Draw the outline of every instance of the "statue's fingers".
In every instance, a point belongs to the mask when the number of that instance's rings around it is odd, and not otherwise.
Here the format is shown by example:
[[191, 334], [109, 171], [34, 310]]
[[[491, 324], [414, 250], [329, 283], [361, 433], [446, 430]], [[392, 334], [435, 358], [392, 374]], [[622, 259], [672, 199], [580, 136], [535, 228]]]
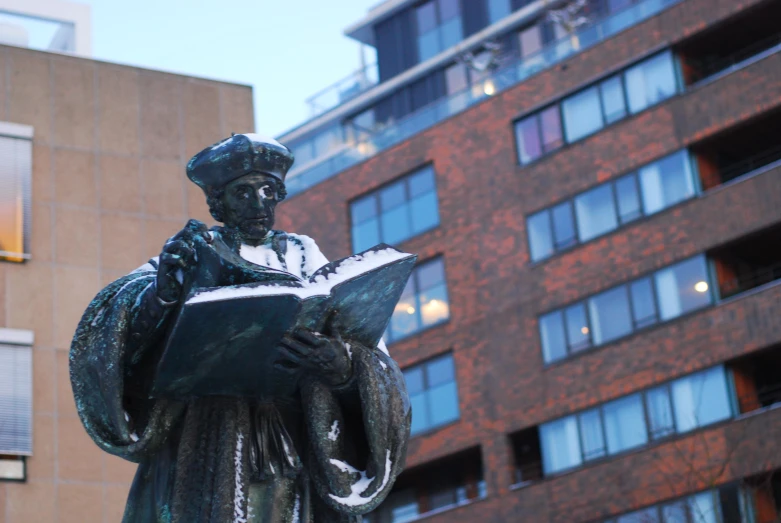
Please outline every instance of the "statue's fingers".
[[311, 346], [319, 346], [324, 344], [326, 340], [305, 329], [297, 329], [291, 334], [295, 339], [304, 344]]
[[296, 354], [300, 357], [305, 357], [309, 356], [312, 352], [312, 348], [309, 346], [289, 336], [284, 336], [280, 343], [282, 347], [286, 348]]
[[177, 254], [171, 253], [166, 252], [161, 255], [160, 260], [161, 265], [171, 266], [171, 267], [175, 266], [183, 268], [186, 268], [186, 262], [182, 257]]
[[305, 362], [304, 358], [299, 354], [284, 345], [280, 345], [278, 349], [279, 354], [283, 357], [285, 361], [294, 363], [299, 366], [304, 366]]

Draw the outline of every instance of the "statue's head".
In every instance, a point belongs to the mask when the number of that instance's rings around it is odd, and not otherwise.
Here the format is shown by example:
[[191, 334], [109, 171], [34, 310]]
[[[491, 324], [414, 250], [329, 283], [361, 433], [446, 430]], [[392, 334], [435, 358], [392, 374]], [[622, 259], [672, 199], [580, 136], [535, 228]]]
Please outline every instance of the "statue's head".
[[236, 134], [200, 152], [191, 159], [187, 167], [187, 176], [205, 192], [211, 215], [227, 227], [238, 232], [242, 240], [253, 243], [263, 239], [273, 226], [275, 207], [286, 195], [284, 179], [294, 159], [289, 149], [272, 139], [253, 134]]

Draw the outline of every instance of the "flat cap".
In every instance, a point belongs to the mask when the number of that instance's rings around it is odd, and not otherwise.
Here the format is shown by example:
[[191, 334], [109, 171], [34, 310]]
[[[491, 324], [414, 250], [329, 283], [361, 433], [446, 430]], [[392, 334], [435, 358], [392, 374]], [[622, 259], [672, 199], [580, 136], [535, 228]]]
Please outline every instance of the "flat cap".
[[242, 176], [255, 171], [273, 176], [284, 183], [287, 172], [294, 162], [294, 156], [289, 149], [272, 138], [256, 134], [246, 134], [235, 134], [205, 149], [197, 154], [188, 162], [186, 170], [188, 178], [204, 190], [208, 188], [219, 188]]

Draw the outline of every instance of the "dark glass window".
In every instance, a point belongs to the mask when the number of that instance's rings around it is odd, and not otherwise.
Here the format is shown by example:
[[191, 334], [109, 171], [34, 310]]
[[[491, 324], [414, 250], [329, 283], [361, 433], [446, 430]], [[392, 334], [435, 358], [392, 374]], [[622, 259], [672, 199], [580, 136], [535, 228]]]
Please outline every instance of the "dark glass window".
[[438, 208], [433, 167], [427, 166], [381, 189], [354, 201], [351, 205], [352, 239], [354, 252], [361, 252], [379, 243], [397, 244], [438, 225], [439, 221]]
[[454, 365], [452, 354], [449, 354], [403, 371], [412, 407], [412, 424], [411, 433], [414, 434], [434, 428], [458, 419], [459, 415], [458, 397]]
[[544, 362], [550, 363], [587, 348], [604, 344], [629, 334], [635, 330], [677, 317], [688, 312], [710, 305], [713, 299], [710, 287], [705, 255], [700, 255], [658, 271], [652, 275], [615, 287], [582, 301], [548, 313], [538, 317]]
[[461, 41], [463, 37], [463, 30], [459, 0], [430, 0], [416, 8], [416, 14], [418, 38], [418, 48], [419, 60], [422, 62], [430, 58]]
[[[548, 475], [577, 467], [585, 462], [620, 453], [646, 445], [650, 442], [677, 433], [683, 433], [695, 427], [706, 426], [728, 418], [734, 415], [729, 399], [728, 376], [724, 366], [717, 366], [648, 390], [622, 397], [586, 411], [568, 416], [540, 425], [539, 430], [544, 474]], [[635, 517], [639, 512], [627, 516]]]
[[[649, 215], [693, 197], [698, 191], [688, 150], [682, 150], [644, 166], [637, 172], [597, 186], [553, 207], [531, 215], [527, 220], [531, 259], [537, 262], [560, 251], [610, 232], [644, 215]], [[546, 224], [546, 217], [552, 223]]]
[[389, 343], [403, 338], [430, 326], [446, 321], [449, 317], [449, 303], [442, 258], [437, 259], [421, 264], [415, 268], [405, 288], [392, 316], [390, 325], [386, 331], [386, 338]]

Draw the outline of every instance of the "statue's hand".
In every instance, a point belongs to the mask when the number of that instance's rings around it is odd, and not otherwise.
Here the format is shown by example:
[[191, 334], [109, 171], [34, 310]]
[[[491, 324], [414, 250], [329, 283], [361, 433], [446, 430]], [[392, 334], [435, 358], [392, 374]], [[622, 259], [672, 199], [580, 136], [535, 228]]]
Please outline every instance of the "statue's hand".
[[282, 339], [281, 344], [281, 350], [286, 358], [291, 362], [301, 367], [313, 376], [323, 380], [327, 384], [331, 386], [340, 386], [349, 380], [352, 374], [352, 363], [346, 346], [338, 330], [334, 328], [333, 323], [328, 335], [323, 334], [304, 329], [297, 329]]
[[178, 300], [182, 291], [182, 281], [181, 276], [192, 268], [195, 263], [195, 252], [192, 240], [193, 233], [189, 223], [185, 228], [167, 241], [159, 257], [159, 265], [157, 273], [157, 295], [164, 302], [174, 302]]

